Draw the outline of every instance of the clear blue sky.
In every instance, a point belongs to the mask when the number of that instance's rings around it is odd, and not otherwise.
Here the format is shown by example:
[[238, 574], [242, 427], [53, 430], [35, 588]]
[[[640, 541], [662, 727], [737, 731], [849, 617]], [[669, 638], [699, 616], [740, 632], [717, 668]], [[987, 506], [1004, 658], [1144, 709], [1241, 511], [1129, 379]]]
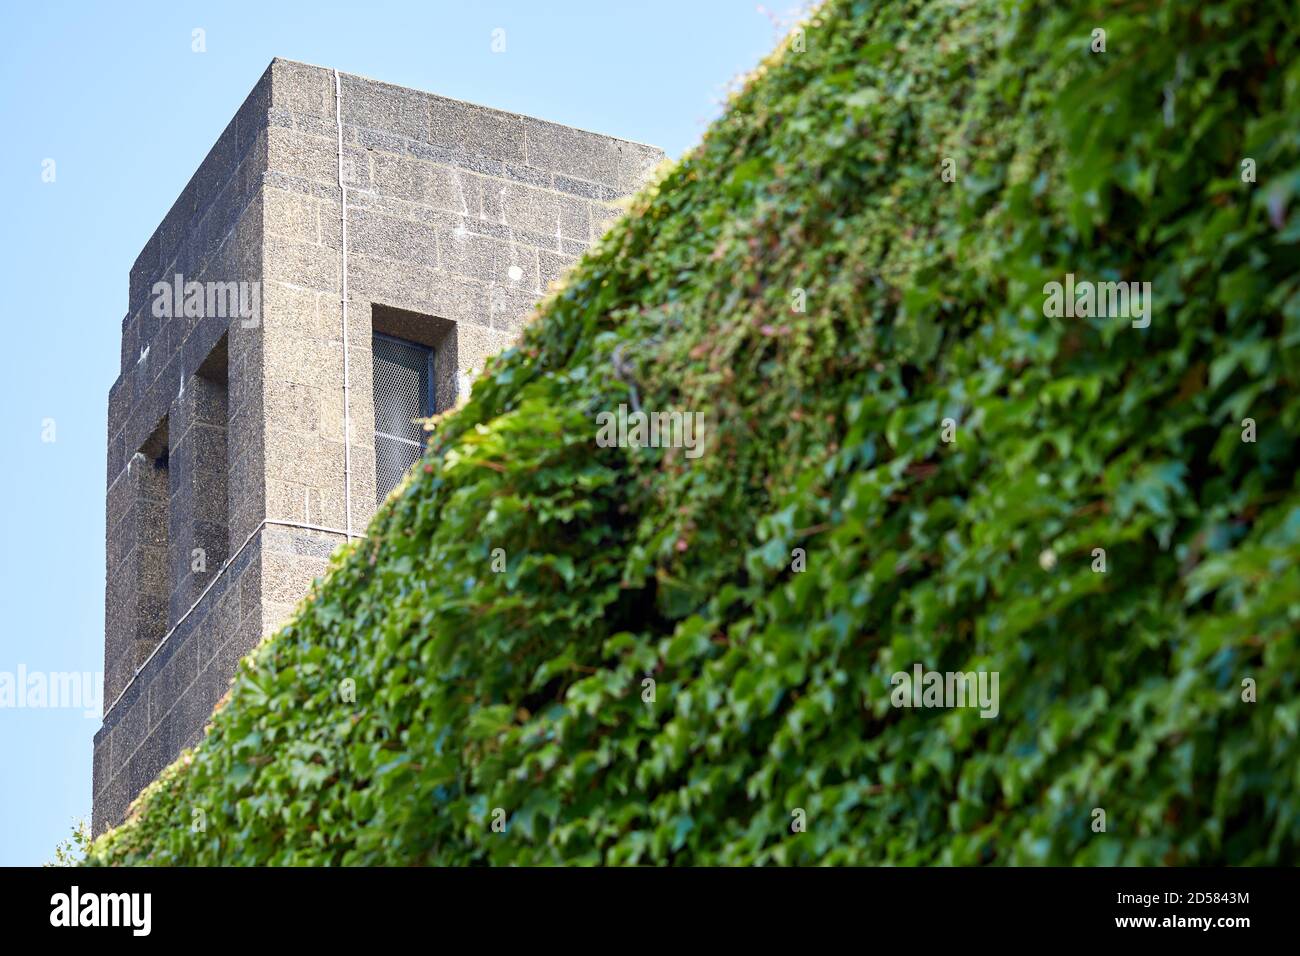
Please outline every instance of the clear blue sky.
[[[674, 158], [697, 141], [735, 77], [751, 69], [778, 38], [773, 16], [752, 0], [516, 0], [509, 2], [143, 2], [125, 4], [5, 3], [0, 14], [0, 111], [3, 220], [0, 236], [4, 321], [0, 341], [0, 483], [4, 544], [0, 551], [0, 672], [103, 671], [106, 398], [119, 367], [119, 328], [126, 306], [128, 272], [137, 254], [269, 62], [278, 55], [661, 146]], [[75, 819], [90, 814], [92, 738], [100, 723], [76, 710], [2, 708], [0, 712], [0, 866], [46, 862]], [[792, 13], [797, 0], [768, 0], [777, 21]], [[494, 55], [489, 44], [495, 28], [505, 29], [506, 52]], [[206, 30], [206, 53], [191, 52], [193, 29]], [[55, 159], [55, 182], [42, 182], [42, 162]], [[42, 441], [43, 421], [54, 419], [54, 442]]]

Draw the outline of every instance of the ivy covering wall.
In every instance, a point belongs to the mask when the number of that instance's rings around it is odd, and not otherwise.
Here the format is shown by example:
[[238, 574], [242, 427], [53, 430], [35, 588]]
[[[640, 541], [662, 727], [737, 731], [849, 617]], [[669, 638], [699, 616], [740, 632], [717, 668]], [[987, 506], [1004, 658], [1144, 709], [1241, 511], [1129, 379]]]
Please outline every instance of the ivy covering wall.
[[[1300, 493], [1297, 489], [1300, 352], [1300, 32], [1285, 6], [1253, 3], [957, 3], [830, 0], [757, 70], [697, 148], [658, 180], [543, 305], [520, 345], [493, 361], [466, 405], [438, 422], [427, 456], [285, 626], [244, 662], [204, 741], [142, 794], [129, 820], [94, 843], [91, 863], [226, 864], [1206, 864], [1295, 863], [1300, 842]], [[619, 406], [704, 413], [704, 449], [599, 447], [596, 416]], [[999, 674], [999, 711], [892, 706], [892, 674], [924, 669]], [[1122, 316], [1048, 316], [1044, 286], [1074, 279], [1151, 283], [1149, 326]]]

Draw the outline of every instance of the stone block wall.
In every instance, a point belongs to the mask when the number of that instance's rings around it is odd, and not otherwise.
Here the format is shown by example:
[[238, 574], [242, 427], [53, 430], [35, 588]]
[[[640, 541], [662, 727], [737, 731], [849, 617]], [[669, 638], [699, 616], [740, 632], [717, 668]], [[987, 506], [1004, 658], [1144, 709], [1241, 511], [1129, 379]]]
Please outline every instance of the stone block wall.
[[[663, 155], [655, 148], [315, 67], [278, 59], [272, 63], [149, 241], [131, 271], [129, 309], [123, 324], [121, 375], [110, 391], [104, 725], [95, 737], [93, 831], [119, 822], [133, 796], [185, 747], [197, 743], [241, 656], [286, 619], [351, 528], [360, 536], [377, 507], [371, 369], [372, 333], [386, 333], [433, 347], [437, 411], [449, 408], [487, 357], [511, 343], [544, 290], [620, 213], [614, 201], [637, 190]], [[178, 275], [201, 282], [260, 282], [260, 322], [213, 316], [155, 318], [153, 283]], [[347, 398], [344, 403], [344, 220], [346, 206]]]
[[[108, 417], [104, 722], [94, 741], [92, 830], [97, 833], [121, 819], [130, 800], [184, 747], [196, 742], [237, 661], [261, 636], [260, 569], [255, 547], [223, 569], [224, 562], [259, 522], [263, 513], [261, 332], [236, 319], [214, 315], [156, 315], [154, 285], [159, 281], [259, 282], [262, 274], [263, 183], [267, 154], [266, 121], [272, 78], [268, 68], [142, 250], [129, 275], [128, 311], [122, 325], [121, 370], [109, 394]], [[193, 560], [196, 547], [205, 553], [201, 563]]]

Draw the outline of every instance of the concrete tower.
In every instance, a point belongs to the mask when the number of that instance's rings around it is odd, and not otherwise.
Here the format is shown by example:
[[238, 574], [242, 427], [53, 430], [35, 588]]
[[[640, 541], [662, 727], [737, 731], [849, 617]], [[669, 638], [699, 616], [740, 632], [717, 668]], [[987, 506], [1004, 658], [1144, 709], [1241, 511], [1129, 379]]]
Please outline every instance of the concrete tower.
[[121, 371], [109, 394], [104, 721], [94, 740], [94, 833], [120, 822], [130, 801], [184, 748], [197, 742], [240, 657], [283, 622], [340, 543], [362, 534], [381, 499], [420, 450], [421, 436], [410, 418], [449, 408], [489, 355], [510, 344], [544, 289], [619, 215], [612, 201], [635, 191], [664, 154], [659, 149], [276, 58], [264, 74], [134, 262], [122, 334]]

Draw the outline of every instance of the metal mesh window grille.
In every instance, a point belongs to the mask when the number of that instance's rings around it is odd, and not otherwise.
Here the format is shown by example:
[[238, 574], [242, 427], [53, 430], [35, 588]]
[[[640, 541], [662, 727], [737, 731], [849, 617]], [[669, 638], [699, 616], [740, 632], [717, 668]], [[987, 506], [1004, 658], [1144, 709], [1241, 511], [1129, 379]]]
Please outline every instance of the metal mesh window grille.
[[431, 350], [425, 346], [376, 334], [373, 338], [373, 382], [375, 425], [376, 480], [377, 501], [382, 502], [424, 450], [425, 432], [414, 420], [432, 415]]

